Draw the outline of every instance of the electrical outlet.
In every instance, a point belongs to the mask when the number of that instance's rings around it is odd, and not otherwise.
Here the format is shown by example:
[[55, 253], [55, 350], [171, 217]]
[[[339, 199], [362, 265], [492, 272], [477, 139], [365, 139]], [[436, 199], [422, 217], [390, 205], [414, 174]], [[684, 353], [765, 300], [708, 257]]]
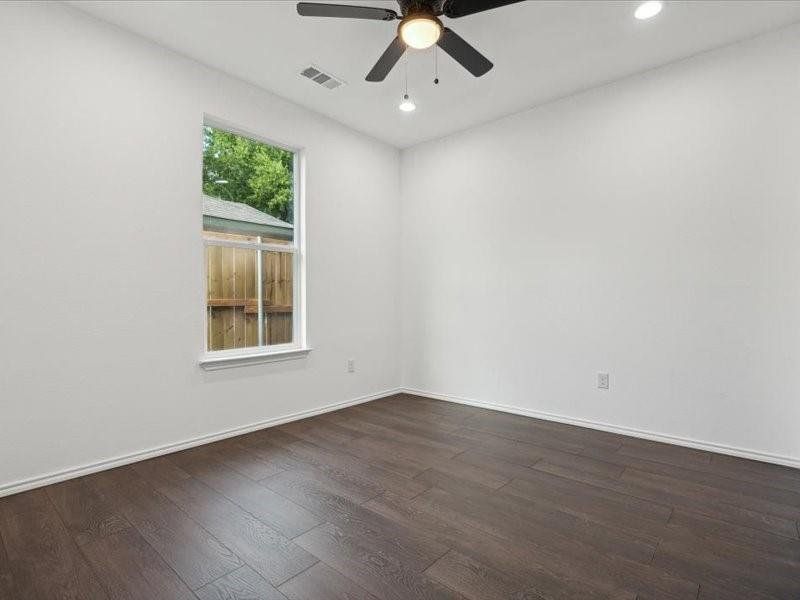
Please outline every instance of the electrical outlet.
[[353, 359], [348, 359], [347, 362], [347, 372], [350, 373], [354, 373], [355, 371], [355, 360]]
[[597, 373], [597, 388], [607, 390], [609, 389], [609, 373]]

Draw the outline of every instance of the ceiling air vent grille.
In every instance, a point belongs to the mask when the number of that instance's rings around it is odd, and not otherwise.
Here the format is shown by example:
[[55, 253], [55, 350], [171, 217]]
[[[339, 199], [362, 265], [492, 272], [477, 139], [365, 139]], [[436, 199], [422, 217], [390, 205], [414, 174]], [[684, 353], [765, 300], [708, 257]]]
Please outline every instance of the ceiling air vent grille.
[[329, 73], [327, 73], [315, 66], [310, 66], [300, 71], [302, 76], [320, 85], [329, 89], [335, 89], [345, 84], [345, 82]]

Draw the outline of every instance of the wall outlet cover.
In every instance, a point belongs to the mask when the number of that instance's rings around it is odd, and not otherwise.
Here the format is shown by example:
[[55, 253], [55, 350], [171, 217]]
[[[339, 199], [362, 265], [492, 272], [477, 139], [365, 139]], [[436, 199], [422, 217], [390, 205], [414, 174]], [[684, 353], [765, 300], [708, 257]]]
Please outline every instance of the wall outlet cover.
[[598, 389], [605, 389], [605, 390], [609, 389], [609, 374], [600, 372], [597, 376], [597, 385]]

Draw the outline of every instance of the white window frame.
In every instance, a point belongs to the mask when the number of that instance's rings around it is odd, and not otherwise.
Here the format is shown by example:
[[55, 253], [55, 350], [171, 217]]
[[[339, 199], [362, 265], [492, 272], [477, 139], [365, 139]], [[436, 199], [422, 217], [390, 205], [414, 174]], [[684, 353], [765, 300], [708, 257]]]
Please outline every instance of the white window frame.
[[[298, 359], [307, 356], [311, 349], [307, 342], [306, 307], [305, 196], [304, 191], [305, 169], [305, 154], [303, 149], [268, 139], [221, 120], [206, 115], [202, 125], [219, 129], [288, 151], [293, 153], [293, 241], [289, 244], [275, 244], [206, 238], [201, 232], [203, 247], [203, 349], [199, 363], [206, 371], [261, 363]], [[275, 251], [293, 254], [293, 294], [292, 327], [293, 339], [291, 343], [213, 351], [208, 351], [207, 272], [208, 268], [206, 250], [207, 246], [221, 246], [247, 249], [257, 251]]]

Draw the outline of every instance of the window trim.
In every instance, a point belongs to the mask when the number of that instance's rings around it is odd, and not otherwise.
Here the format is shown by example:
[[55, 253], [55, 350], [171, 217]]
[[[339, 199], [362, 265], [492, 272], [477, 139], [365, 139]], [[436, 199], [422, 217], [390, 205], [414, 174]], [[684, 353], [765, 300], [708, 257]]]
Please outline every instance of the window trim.
[[[256, 364], [305, 358], [311, 351], [307, 338], [306, 288], [305, 203], [305, 149], [281, 143], [251, 132], [228, 122], [205, 114], [202, 125], [219, 129], [288, 151], [293, 153], [293, 240], [291, 244], [276, 244], [217, 240], [203, 237], [202, 226], [200, 233], [203, 251], [203, 291], [202, 295], [203, 331], [202, 350], [198, 363], [204, 370], [214, 370]], [[257, 251], [275, 251], [292, 254], [293, 278], [292, 343], [212, 351], [208, 350], [207, 285], [208, 268], [205, 252], [205, 247], [214, 245], [249, 249]], [[200, 194], [202, 200], [202, 188]]]
[[217, 246], [239, 248], [262, 251], [288, 253], [294, 254], [299, 251], [295, 246], [287, 244], [275, 244], [259, 242], [255, 242], [228, 240], [213, 238], [203, 238], [204, 246]]
[[305, 358], [311, 351], [312, 347], [300, 347], [294, 344], [271, 345], [268, 352], [258, 350], [254, 352], [250, 349], [241, 349], [223, 350], [203, 353], [199, 361], [200, 366], [207, 371], [264, 363], [277, 362]]

